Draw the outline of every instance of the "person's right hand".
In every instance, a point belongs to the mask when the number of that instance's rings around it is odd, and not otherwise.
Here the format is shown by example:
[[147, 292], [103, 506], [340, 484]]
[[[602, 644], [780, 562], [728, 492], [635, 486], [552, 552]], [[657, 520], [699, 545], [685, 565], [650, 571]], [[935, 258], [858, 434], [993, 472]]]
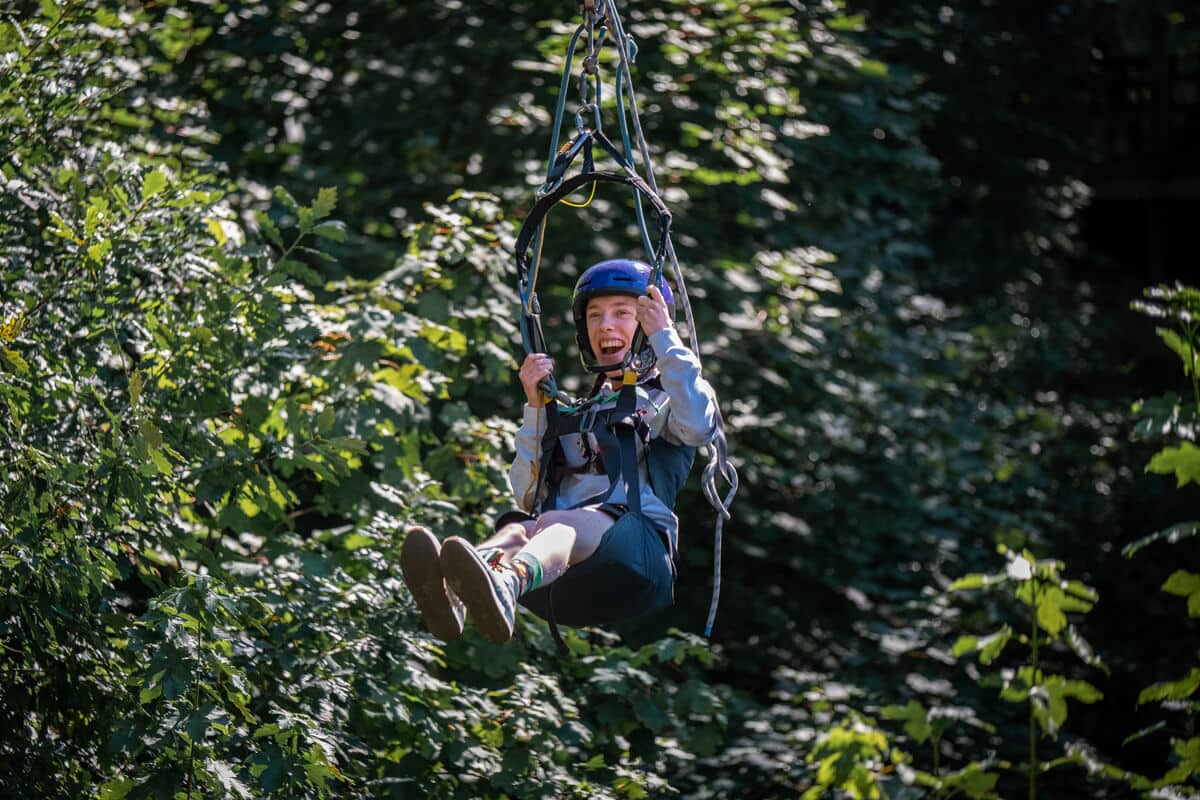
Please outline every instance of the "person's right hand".
[[540, 407], [544, 405], [544, 396], [538, 384], [553, 373], [553, 358], [543, 353], [533, 353], [527, 355], [519, 370], [519, 377], [529, 405], [533, 407]]

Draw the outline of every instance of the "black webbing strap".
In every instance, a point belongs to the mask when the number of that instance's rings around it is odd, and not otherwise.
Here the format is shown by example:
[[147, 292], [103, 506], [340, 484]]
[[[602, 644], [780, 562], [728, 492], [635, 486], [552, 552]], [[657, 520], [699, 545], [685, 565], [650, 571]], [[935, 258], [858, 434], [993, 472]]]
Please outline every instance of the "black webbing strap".
[[[520, 329], [526, 353], [544, 352], [545, 342], [540, 323], [540, 311], [536, 291], [537, 274], [530, 275], [529, 250], [535, 236], [539, 234], [551, 209], [573, 192], [590, 183], [609, 182], [631, 186], [646, 199], [655, 215], [659, 230], [658, 240], [654, 248], [653, 266], [656, 283], [670, 245], [671, 214], [659, 196], [636, 172], [623, 155], [602, 132], [589, 130], [582, 133], [560, 152], [549, 172], [544, 187], [555, 187], [538, 200], [523, 221], [514, 247], [521, 307]], [[623, 174], [594, 170], [593, 144], [598, 144], [622, 168]], [[646, 340], [639, 328], [621, 369], [630, 367]], [[566, 179], [561, 176], [581, 151], [584, 156], [584, 170]], [[558, 397], [559, 393], [552, 377], [544, 383], [548, 395]]]
[[615, 434], [619, 445], [620, 459], [620, 476], [624, 484], [625, 492], [625, 501], [631, 511], [641, 513], [640, 488], [635, 435], [638, 429], [638, 421], [636, 413], [637, 391], [635, 383], [628, 383], [622, 386], [610, 423], [611, 428]]
[[584, 185], [594, 181], [622, 184], [632, 186], [645, 194], [657, 216], [660, 228], [659, 240], [656, 246], [656, 260], [661, 261], [661, 254], [665, 254], [670, 229], [671, 215], [661, 200], [645, 183], [640, 177], [600, 171], [577, 174], [566, 179], [553, 191], [537, 201], [524, 220], [514, 247], [519, 281], [523, 286], [528, 277], [527, 252], [539, 225], [552, 208], [561, 200]]
[[[619, 467], [606, 457], [606, 469], [611, 485], [605, 496], [584, 501], [584, 505], [605, 500], [612, 494], [618, 480], [622, 481], [625, 491], [625, 503], [632, 512], [642, 513], [636, 440], [638, 436], [648, 436], [649, 431], [637, 414], [637, 384], [627, 383], [621, 387], [614, 408], [589, 413], [560, 414], [554, 401], [546, 403], [547, 429], [542, 438], [538, 484], [535, 494], [535, 500], [548, 480], [549, 488], [544, 505], [553, 505], [556, 498], [561, 475], [549, 479], [549, 473], [554, 467], [554, 455], [561, 447], [561, 437], [571, 433], [588, 434], [598, 425], [608, 429], [595, 432], [603, 451], [608, 449], [606, 439], [616, 438]], [[547, 622], [559, 653], [566, 656], [570, 652], [558, 628], [554, 606], [554, 596], [557, 583], [551, 583], [547, 593]]]
[[[560, 442], [561, 434], [559, 430], [561, 423], [571, 418], [558, 413], [557, 402], [551, 400], [544, 405], [546, 416], [547, 428], [540, 443], [540, 454], [538, 464], [537, 484], [532, 502], [534, 506], [538, 506], [538, 499], [553, 466], [555, 452], [561, 447]], [[544, 505], [553, 505], [557, 494], [558, 480], [549, 481], [549, 493]], [[539, 514], [543, 508], [538, 507]]]
[[563, 147], [548, 171], [546, 180], [542, 187], [543, 191], [552, 191], [581, 152], [584, 157], [583, 173], [594, 172], [594, 159], [593, 144], [597, 143], [607, 152], [626, 174], [636, 175], [636, 172], [624, 156], [602, 132], [589, 130], [582, 133]]
[[592, 135], [588, 135], [584, 147], [584, 158], [582, 172], [587, 173], [594, 171], [594, 161], [592, 144], [595, 137]]

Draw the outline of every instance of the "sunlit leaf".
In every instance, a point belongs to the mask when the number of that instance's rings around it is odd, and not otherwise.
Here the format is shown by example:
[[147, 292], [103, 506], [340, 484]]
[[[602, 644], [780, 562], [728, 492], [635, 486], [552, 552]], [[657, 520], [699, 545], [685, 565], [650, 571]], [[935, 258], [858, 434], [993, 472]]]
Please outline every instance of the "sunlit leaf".
[[1159, 328], [1155, 331], [1168, 347], [1179, 356], [1183, 365], [1184, 376], [1189, 376], [1197, 372], [1197, 366], [1200, 362], [1200, 354], [1192, 344], [1182, 338], [1179, 334], [1172, 330], [1163, 328]]
[[168, 186], [168, 178], [165, 172], [159, 168], [145, 174], [143, 181], [141, 193], [142, 200], [146, 200], [159, 194]]
[[1173, 525], [1130, 543], [1122, 549], [1122, 555], [1129, 558], [1150, 544], [1160, 541], [1164, 541], [1171, 544], [1200, 535], [1200, 521], [1190, 521]]
[[1052, 636], [1057, 636], [1066, 625], [1067, 620], [1063, 610], [1063, 592], [1056, 587], [1052, 587], [1041, 593], [1036, 608], [1036, 615], [1039, 625]]
[[1177, 487], [1181, 487], [1190, 482], [1200, 482], [1200, 449], [1191, 443], [1186, 441], [1176, 448], [1168, 447], [1163, 449], [1152, 458], [1147, 466], [1145, 471], [1159, 474], [1175, 474], [1177, 478]]
[[321, 219], [328, 216], [336, 207], [338, 200], [338, 192], [336, 187], [322, 187], [318, 192], [317, 197], [312, 206], [313, 215], [314, 219]]
[[1200, 686], [1200, 668], [1192, 668], [1184, 677], [1176, 681], [1161, 682], [1150, 685], [1141, 691], [1138, 698], [1138, 704], [1167, 700], [1183, 700], [1192, 696]]
[[324, 238], [343, 243], [346, 239], [346, 227], [344, 222], [337, 220], [329, 220], [316, 225], [313, 229], [313, 233]]

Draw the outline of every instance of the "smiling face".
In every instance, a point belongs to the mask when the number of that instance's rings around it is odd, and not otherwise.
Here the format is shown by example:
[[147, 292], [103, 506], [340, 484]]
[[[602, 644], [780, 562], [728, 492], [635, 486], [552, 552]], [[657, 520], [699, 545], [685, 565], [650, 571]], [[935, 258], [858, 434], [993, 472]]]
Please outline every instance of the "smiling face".
[[636, 298], [624, 295], [606, 295], [592, 298], [586, 306], [586, 322], [589, 341], [598, 363], [604, 365], [621, 363], [629, 349], [638, 328], [637, 312], [638, 306]]

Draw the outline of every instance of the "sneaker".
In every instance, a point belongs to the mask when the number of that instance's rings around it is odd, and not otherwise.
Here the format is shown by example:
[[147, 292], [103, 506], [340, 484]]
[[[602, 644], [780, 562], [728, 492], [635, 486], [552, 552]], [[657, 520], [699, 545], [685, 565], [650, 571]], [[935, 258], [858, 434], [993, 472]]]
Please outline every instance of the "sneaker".
[[441, 568], [452, 591], [462, 599], [484, 638], [495, 643], [506, 643], [512, 636], [515, 620], [517, 600], [514, 571], [501, 565], [493, 566], [488, 564], [468, 541], [458, 537], [448, 537], [444, 543], [441, 554]]
[[400, 564], [402, 575], [421, 613], [426, 629], [437, 639], [447, 642], [455, 639], [462, 635], [465, 613], [462, 602], [449, 591], [443, 576], [440, 560], [441, 544], [428, 528], [412, 525], [406, 531], [406, 536], [401, 549]]

